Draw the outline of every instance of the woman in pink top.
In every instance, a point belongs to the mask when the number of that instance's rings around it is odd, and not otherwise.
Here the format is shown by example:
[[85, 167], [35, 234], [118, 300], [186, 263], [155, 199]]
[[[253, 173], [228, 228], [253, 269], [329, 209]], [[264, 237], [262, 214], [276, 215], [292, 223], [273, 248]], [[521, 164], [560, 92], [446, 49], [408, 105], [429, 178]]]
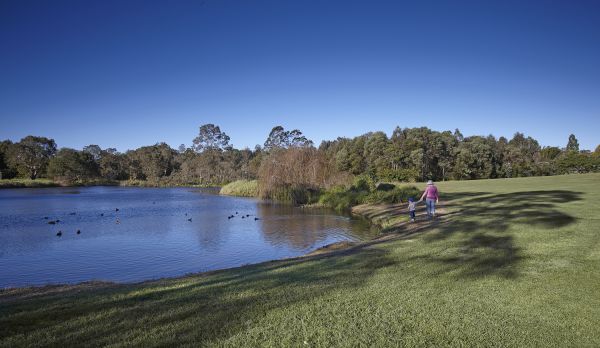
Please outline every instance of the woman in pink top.
[[429, 218], [433, 218], [435, 215], [435, 204], [439, 202], [438, 190], [431, 180], [427, 181], [427, 186], [424, 192], [419, 201], [423, 201], [424, 197], [426, 200], [427, 214]]

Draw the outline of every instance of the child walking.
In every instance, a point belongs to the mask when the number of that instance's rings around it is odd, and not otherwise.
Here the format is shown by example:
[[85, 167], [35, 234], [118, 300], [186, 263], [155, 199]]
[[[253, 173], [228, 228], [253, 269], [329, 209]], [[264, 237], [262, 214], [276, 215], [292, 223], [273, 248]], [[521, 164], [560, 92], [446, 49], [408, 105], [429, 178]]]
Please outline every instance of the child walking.
[[415, 222], [416, 216], [416, 201], [415, 203], [413, 199], [411, 196], [408, 200], [408, 207], [410, 219], [411, 222]]

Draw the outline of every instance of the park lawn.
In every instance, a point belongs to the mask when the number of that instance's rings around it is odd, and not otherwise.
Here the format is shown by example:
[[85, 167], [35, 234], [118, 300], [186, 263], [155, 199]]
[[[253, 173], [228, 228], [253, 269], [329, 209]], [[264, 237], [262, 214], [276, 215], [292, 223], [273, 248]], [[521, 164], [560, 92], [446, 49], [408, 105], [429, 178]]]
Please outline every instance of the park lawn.
[[400, 224], [383, 238], [333, 255], [270, 262], [206, 274], [134, 284], [86, 284], [71, 286], [8, 290], [0, 292], [0, 346], [73, 345], [155, 346], [159, 345], [256, 346], [488, 346], [599, 347], [600, 341], [600, 174], [439, 183], [446, 216], [434, 222], [418, 222], [417, 229]]

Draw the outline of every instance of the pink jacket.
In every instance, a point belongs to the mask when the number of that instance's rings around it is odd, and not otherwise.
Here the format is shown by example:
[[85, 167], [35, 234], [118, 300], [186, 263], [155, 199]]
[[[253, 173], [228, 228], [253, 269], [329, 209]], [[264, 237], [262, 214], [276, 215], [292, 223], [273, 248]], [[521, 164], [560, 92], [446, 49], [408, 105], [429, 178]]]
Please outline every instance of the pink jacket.
[[426, 198], [431, 199], [436, 199], [436, 201], [439, 197], [438, 196], [438, 191], [437, 187], [433, 185], [429, 185], [425, 190], [426, 196]]

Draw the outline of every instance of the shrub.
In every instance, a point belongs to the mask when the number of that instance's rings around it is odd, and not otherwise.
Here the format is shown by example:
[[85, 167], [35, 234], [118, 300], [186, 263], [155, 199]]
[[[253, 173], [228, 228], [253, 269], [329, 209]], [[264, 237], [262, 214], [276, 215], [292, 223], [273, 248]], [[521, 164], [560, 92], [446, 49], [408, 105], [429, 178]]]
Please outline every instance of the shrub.
[[226, 185], [221, 188], [220, 194], [225, 195], [237, 196], [246, 197], [258, 197], [258, 184], [257, 180], [237, 180]]

